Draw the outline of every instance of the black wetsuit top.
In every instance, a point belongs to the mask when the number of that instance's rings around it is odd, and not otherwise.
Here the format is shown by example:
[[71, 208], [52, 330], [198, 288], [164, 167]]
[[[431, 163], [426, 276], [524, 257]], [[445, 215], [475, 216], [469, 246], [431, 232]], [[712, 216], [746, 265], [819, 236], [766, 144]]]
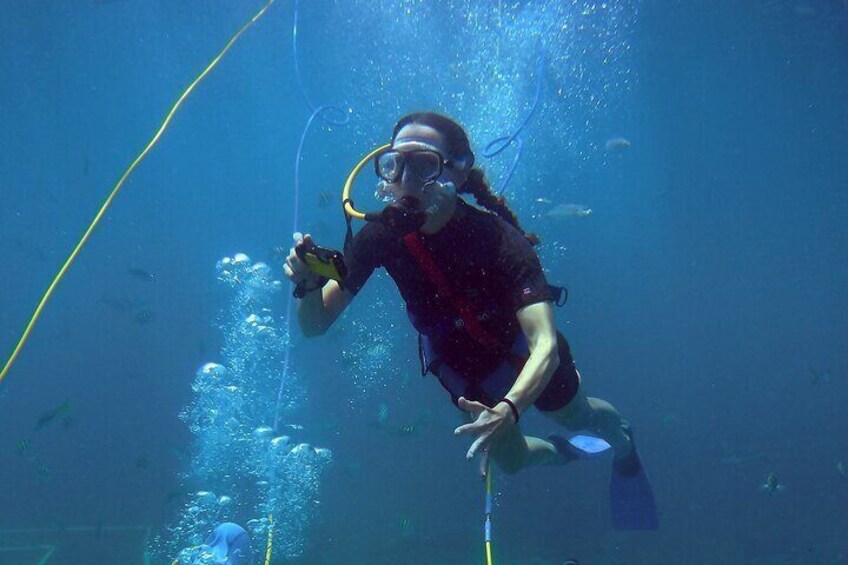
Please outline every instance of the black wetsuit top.
[[503, 362], [509, 348], [521, 331], [516, 314], [519, 309], [530, 304], [551, 300], [551, 293], [537, 256], [524, 234], [494, 214], [471, 206], [459, 198], [454, 217], [436, 234], [422, 234], [422, 243], [449, 282], [453, 293], [463, 293], [474, 306], [483, 329], [504, 347], [499, 351], [484, 347], [463, 328], [456, 307], [451, 301], [439, 298], [437, 288], [402, 241], [379, 222], [369, 222], [355, 236], [345, 255], [349, 271], [344, 285], [354, 293], [360, 290], [375, 268], [383, 266], [395, 282], [405, 302], [412, 321], [418, 331], [428, 337], [441, 360], [469, 379], [481, 379]]

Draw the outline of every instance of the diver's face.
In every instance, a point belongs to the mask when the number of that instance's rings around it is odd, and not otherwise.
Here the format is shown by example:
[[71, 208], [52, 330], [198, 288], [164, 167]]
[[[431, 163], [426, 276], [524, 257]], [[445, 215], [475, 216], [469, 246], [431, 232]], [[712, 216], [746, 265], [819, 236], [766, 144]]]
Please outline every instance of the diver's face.
[[396, 136], [392, 149], [401, 153], [410, 155], [410, 160], [416, 151], [435, 152], [442, 156], [443, 162], [440, 174], [436, 178], [428, 180], [422, 179], [420, 172], [413, 166], [404, 166], [401, 176], [391, 184], [394, 193], [400, 197], [411, 196], [419, 201], [429, 217], [455, 204], [456, 192], [443, 190], [439, 187], [451, 182], [456, 187], [462, 186], [468, 175], [468, 168], [461, 162], [451, 162], [443, 135], [435, 129], [426, 125], [410, 124], [402, 128]]

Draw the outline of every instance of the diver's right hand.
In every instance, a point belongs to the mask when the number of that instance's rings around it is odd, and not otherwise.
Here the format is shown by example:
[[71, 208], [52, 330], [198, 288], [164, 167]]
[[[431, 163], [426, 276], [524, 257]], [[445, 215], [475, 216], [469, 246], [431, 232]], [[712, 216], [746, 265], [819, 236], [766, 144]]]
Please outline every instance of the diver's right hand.
[[302, 243], [309, 244], [314, 243], [309, 233], [299, 238], [299, 234], [295, 234], [294, 245], [291, 249], [283, 267], [286, 275], [295, 285], [305, 282], [313, 284], [317, 284], [319, 276], [311, 271], [308, 267], [296, 254], [295, 248]]

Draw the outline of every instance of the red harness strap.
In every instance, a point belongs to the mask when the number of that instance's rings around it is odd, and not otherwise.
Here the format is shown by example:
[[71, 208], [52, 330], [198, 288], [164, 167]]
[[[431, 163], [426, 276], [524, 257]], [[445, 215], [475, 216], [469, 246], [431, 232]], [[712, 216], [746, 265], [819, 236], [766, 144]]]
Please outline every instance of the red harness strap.
[[440, 296], [450, 301], [458, 313], [465, 329], [472, 338], [483, 346], [492, 349], [504, 349], [503, 345], [483, 328], [478, 318], [479, 311], [466, 296], [454, 293], [446, 277], [425, 247], [420, 233], [416, 231], [408, 234], [402, 238], [407, 249], [418, 262], [427, 277], [437, 288]]

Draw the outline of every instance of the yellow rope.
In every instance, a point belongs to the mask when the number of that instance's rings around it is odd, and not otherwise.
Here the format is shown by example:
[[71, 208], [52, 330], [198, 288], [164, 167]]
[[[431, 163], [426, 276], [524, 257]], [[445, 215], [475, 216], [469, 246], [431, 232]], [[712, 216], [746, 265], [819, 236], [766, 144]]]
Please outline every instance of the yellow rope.
[[270, 1], [252, 17], [229, 41], [213, 60], [185, 90], [170, 110], [156, 133], [144, 149], [129, 166], [119, 180], [75, 248], [53, 280], [37, 306], [14, 350], [0, 373], [0, 383], [5, 378], [22, 349], [47, 302], [54, 292], [56, 287], [80, 252], [103, 217], [122, 186], [133, 171], [158, 142], [178, 109], [193, 90], [219, 62], [226, 53], [245, 31], [263, 15], [275, 0]]
[[492, 544], [489, 530], [490, 526], [490, 512], [493, 501], [491, 500], [492, 490], [492, 477], [491, 466], [487, 460], [486, 467], [486, 505], [487, 509], [486, 516], [486, 536], [485, 545], [486, 561], [487, 565], [493, 565]]
[[273, 532], [273, 524], [274, 526], [273, 518], [273, 514], [269, 514], [269, 524], [268, 537], [266, 547], [266, 553], [265, 558], [264, 565], [270, 565], [271, 561], [272, 548]]

